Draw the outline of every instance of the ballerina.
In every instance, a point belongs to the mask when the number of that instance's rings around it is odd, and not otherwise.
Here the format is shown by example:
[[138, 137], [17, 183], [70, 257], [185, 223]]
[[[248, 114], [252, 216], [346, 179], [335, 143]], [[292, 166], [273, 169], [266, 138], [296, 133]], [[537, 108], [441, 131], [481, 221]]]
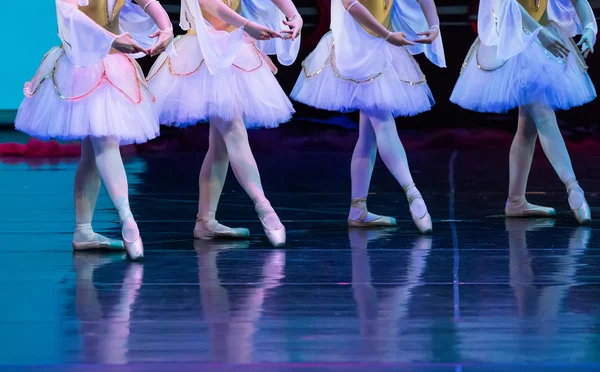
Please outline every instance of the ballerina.
[[[273, 128], [290, 119], [294, 111], [291, 103], [273, 75], [277, 70], [266, 54], [276, 54], [283, 65], [291, 65], [297, 57], [303, 21], [291, 0], [260, 1], [256, 0], [182, 0], [180, 26], [188, 33], [175, 41], [177, 56], [161, 55], [151, 69], [148, 80], [161, 108], [161, 123], [183, 127], [205, 121], [210, 123], [209, 148], [200, 171], [199, 182], [200, 196], [194, 236], [199, 239], [228, 238], [243, 238], [250, 235], [246, 228], [231, 228], [217, 222], [215, 216], [230, 161], [236, 178], [252, 200], [267, 237], [274, 247], [284, 246], [286, 239], [285, 228], [264, 193], [257, 165], [249, 145], [246, 128]], [[284, 38], [273, 29], [283, 27]]]
[[[42, 139], [81, 140], [81, 157], [76, 174], [74, 186], [76, 225], [72, 246], [76, 250], [111, 249], [123, 249], [123, 244], [132, 260], [143, 258], [143, 245], [139, 230], [130, 210], [127, 179], [119, 149], [120, 145], [145, 142], [159, 135], [159, 126], [151, 95], [147, 90], [146, 81], [134, 57], [159, 54], [166, 50], [173, 37], [172, 28], [168, 15], [156, 0], [137, 0], [137, 6], [129, 0], [56, 0], [59, 36], [63, 45], [51, 49], [46, 55], [33, 79], [24, 85], [25, 98], [20, 107], [15, 122], [16, 129]], [[123, 242], [112, 240], [94, 232], [92, 228], [92, 219], [99, 192], [101, 179], [118, 213], [122, 227]]]
[[397, 225], [395, 218], [369, 213], [367, 206], [367, 195], [378, 149], [384, 163], [403, 188], [408, 200], [410, 213], [417, 228], [423, 233], [432, 232], [432, 221], [422, 196], [416, 187], [410, 172], [405, 151], [397, 132], [394, 118], [400, 116], [412, 116], [431, 109], [434, 101], [423, 74], [412, 55], [424, 52], [433, 63], [441, 67], [446, 67], [436, 8], [433, 0], [332, 0], [332, 13], [331, 32], [325, 35], [316, 48], [303, 63], [303, 70], [291, 94], [295, 100], [320, 109], [343, 112], [360, 110], [359, 135], [351, 162], [352, 199], [348, 220], [349, 226], [362, 227]]
[[[462, 70], [451, 97], [451, 101], [464, 108], [474, 111], [504, 113], [513, 108], [519, 108], [518, 128], [511, 146], [509, 161], [509, 191], [505, 211], [506, 217], [551, 217], [556, 215], [555, 209], [527, 203], [525, 193], [536, 142], [538, 135], [545, 154], [566, 188], [570, 207], [580, 224], [591, 223], [591, 213], [582, 189], [578, 183], [563, 139], [556, 120], [555, 110], [564, 110], [590, 102], [596, 97], [595, 89], [588, 74], [585, 59], [593, 49], [596, 40], [597, 26], [593, 12], [587, 0], [486, 0], [480, 2], [478, 21], [479, 37], [472, 46], [463, 64]], [[572, 37], [578, 34], [583, 34], [579, 44], [574, 43]]]

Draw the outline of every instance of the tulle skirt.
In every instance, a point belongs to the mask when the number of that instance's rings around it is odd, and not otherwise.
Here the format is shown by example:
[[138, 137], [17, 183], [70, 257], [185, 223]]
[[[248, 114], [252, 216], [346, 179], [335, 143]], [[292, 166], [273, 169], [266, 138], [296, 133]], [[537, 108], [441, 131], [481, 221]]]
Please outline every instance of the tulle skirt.
[[463, 64], [462, 71], [451, 96], [450, 100], [460, 106], [473, 111], [503, 113], [518, 106], [537, 103], [545, 105], [557, 110], [564, 110], [590, 102], [597, 96], [592, 82], [586, 71], [587, 65], [573, 39], [569, 37], [556, 25], [553, 24], [545, 27], [562, 40], [571, 52], [566, 59], [557, 58], [548, 52], [537, 40], [519, 54], [505, 61], [496, 59], [496, 47], [485, 46], [477, 39], [471, 48]]
[[49, 139], [74, 140], [89, 137], [112, 137], [118, 139], [121, 144], [144, 143], [159, 135], [158, 117], [153, 102], [154, 98], [148, 91], [143, 73], [135, 60], [128, 56], [117, 52], [110, 54], [99, 64], [89, 67], [74, 67], [62, 48], [56, 47], [49, 51], [33, 79], [25, 85], [24, 92], [26, 96], [19, 109], [15, 123], [16, 129], [41, 139]]
[[244, 119], [246, 127], [263, 127], [272, 128], [290, 120], [294, 110], [292, 104], [274, 76], [277, 70], [268, 56], [264, 55], [256, 46], [255, 42], [246, 35], [232, 66], [228, 72], [212, 76], [204, 62], [201, 50], [195, 35], [187, 34], [175, 41], [177, 56], [172, 58], [165, 53], [159, 57], [151, 70], [148, 79], [151, 91], [156, 95], [162, 124], [184, 127], [207, 121], [212, 117], [228, 121], [240, 116]]
[[303, 69], [292, 92], [291, 97], [295, 100], [316, 108], [333, 111], [347, 112], [356, 110], [392, 112], [394, 117], [403, 116], [413, 116], [430, 109], [434, 105], [434, 100], [419, 65], [406, 48], [396, 47], [386, 43], [383, 47], [388, 48], [392, 56], [392, 60], [382, 71], [367, 78], [357, 78], [342, 76], [336, 67], [333, 36], [331, 32], [323, 37], [316, 48], [306, 59], [303, 63]]

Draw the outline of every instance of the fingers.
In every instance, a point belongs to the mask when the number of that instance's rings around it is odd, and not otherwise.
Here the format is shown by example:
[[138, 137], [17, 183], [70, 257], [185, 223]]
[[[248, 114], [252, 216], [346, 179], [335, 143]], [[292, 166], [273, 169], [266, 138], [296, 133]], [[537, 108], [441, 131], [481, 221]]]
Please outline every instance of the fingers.
[[272, 30], [267, 30], [269, 31], [266, 31], [269, 37], [274, 38], [282, 38], [282, 35], [279, 33]]
[[147, 37], [151, 38], [155, 38], [159, 36], [161, 32], [162, 31], [158, 30]]
[[586, 50], [583, 54], [584, 59], [587, 58], [590, 52], [589, 48], [588, 50]]
[[407, 35], [403, 32], [398, 33], [400, 34], [400, 37], [401, 35], [404, 39]]
[[425, 32], [420, 32], [416, 34], [420, 36], [425, 36], [429, 37], [431, 35], [431, 31], [423, 31]]
[[414, 45], [416, 44], [408, 40], [405, 40], [405, 45], [415, 46]]
[[555, 43], [560, 50], [567, 55], [571, 52], [570, 51], [563, 43], [557, 41], [556, 43]]

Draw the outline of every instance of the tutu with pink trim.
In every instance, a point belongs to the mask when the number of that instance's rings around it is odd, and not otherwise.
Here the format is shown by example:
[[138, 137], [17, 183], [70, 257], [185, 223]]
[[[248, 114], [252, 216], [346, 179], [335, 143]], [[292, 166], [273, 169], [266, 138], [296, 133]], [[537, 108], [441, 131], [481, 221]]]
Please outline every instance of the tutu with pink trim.
[[[291, 94], [293, 99], [313, 107], [326, 110], [345, 112], [360, 110], [369, 111], [391, 111], [394, 117], [403, 116], [413, 116], [431, 109], [434, 103], [432, 93], [426, 83], [426, 79], [415, 59], [405, 47], [395, 47], [388, 43], [382, 44], [381, 48], [387, 48], [386, 55], [390, 55], [390, 61], [379, 71], [373, 74], [359, 78], [343, 76], [336, 65], [333, 33], [329, 32], [321, 40], [316, 48], [306, 59], [303, 63], [303, 68], [299, 78]], [[368, 41], [375, 38], [363, 31], [363, 39], [356, 39], [357, 44]], [[362, 46], [356, 45], [359, 51]]]
[[133, 58], [118, 52], [108, 55], [98, 64], [87, 67], [75, 67], [62, 48], [56, 47], [48, 52], [33, 79], [25, 85], [24, 92], [26, 96], [19, 109], [15, 122], [16, 129], [41, 139], [79, 140], [88, 137], [110, 137], [118, 139], [121, 144], [143, 143], [156, 137], [160, 133], [152, 96], [147, 89], [145, 79], [139, 66]]
[[212, 75], [206, 65], [196, 35], [189, 34], [179, 37], [175, 42], [177, 57], [171, 57], [166, 53], [160, 56], [152, 68], [148, 77], [150, 90], [156, 95], [161, 124], [185, 127], [201, 122], [207, 122], [212, 117], [229, 121], [240, 115], [248, 128], [263, 127], [272, 128], [290, 120], [294, 111], [292, 104], [274, 76], [276, 69], [269, 57], [261, 52], [254, 41], [246, 33], [231, 67], [220, 73]]
[[454, 103], [468, 110], [484, 112], [504, 113], [521, 105], [534, 104], [542, 104], [557, 110], [564, 110], [590, 102], [596, 97], [596, 91], [587, 71], [587, 65], [576, 44], [557, 24], [552, 24], [544, 28], [561, 39], [571, 52], [566, 59], [556, 58], [536, 40], [517, 55], [504, 61], [496, 58], [496, 47], [483, 45], [478, 38], [471, 48], [463, 64], [461, 73], [450, 99]]

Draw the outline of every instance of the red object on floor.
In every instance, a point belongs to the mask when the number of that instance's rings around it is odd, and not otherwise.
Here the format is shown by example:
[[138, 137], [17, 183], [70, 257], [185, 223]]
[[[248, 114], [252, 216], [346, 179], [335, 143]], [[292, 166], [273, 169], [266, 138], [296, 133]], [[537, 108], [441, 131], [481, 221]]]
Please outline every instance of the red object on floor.
[[38, 158], [42, 157], [46, 158], [59, 157], [76, 157], [80, 156], [81, 151], [79, 143], [69, 144], [61, 144], [54, 140], [48, 141], [43, 141], [32, 137], [26, 144], [8, 143], [0, 144], [0, 157], [17, 157]]

